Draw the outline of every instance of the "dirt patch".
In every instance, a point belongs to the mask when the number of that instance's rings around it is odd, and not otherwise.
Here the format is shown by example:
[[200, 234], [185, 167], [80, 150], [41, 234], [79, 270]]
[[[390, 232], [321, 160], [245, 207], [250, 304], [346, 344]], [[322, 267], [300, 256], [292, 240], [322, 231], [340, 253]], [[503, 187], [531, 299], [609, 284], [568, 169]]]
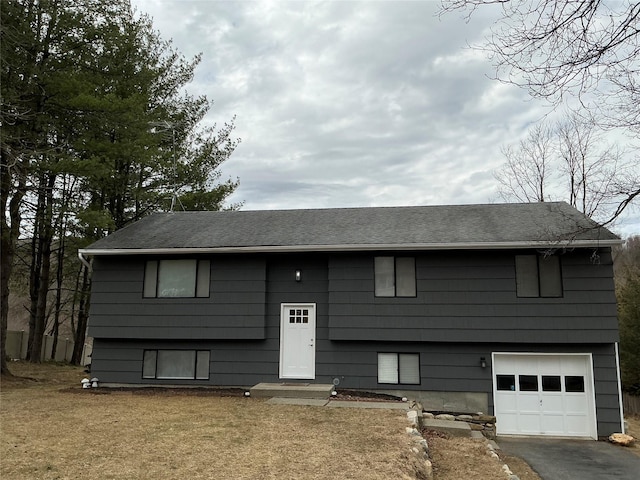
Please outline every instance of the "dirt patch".
[[501, 462], [491, 457], [484, 441], [469, 438], [452, 436], [444, 432], [424, 429], [422, 433], [427, 440], [434, 471], [434, 480], [458, 480], [462, 479], [487, 480], [506, 479], [507, 475], [503, 472]]
[[451, 480], [464, 479], [485, 480], [506, 479], [508, 476], [502, 468], [504, 464], [522, 480], [542, 480], [535, 471], [521, 458], [507, 455], [499, 450], [495, 450], [501, 460], [491, 457], [485, 440], [481, 439], [462, 438], [453, 436], [445, 432], [435, 430], [425, 429], [421, 432], [428, 442], [434, 470], [434, 480]]
[[147, 396], [186, 396], [209, 397], [243, 397], [245, 390], [240, 388], [209, 388], [205, 387], [189, 388], [153, 387], [117, 387], [84, 389], [80, 387], [68, 387], [59, 390], [61, 393], [82, 394], [84, 395], [91, 394], [105, 395], [112, 394], [116, 395], [121, 394], [125, 394]]
[[344, 401], [361, 401], [384, 402], [396, 402], [401, 403], [404, 401], [399, 397], [386, 394], [381, 394], [372, 392], [348, 390], [337, 390], [337, 395], [331, 397], [334, 399]]
[[627, 421], [628, 430], [627, 433], [635, 438], [635, 441], [631, 447], [628, 447], [632, 452], [639, 456], [640, 456], [640, 416], [629, 416], [624, 419]]
[[505, 463], [514, 474], [517, 475], [520, 480], [541, 480], [541, 477], [529, 466], [530, 465], [521, 458], [509, 455], [499, 450], [495, 451], [499, 456], [502, 462]]

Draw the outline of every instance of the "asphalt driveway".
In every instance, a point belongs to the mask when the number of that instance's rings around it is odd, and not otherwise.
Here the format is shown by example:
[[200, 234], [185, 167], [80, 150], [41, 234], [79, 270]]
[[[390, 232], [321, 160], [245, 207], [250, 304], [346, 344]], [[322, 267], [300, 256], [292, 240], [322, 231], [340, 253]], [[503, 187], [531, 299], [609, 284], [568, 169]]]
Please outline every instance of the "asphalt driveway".
[[524, 459], [540, 476], [544, 480], [559, 480], [624, 479], [635, 480], [640, 479], [640, 457], [622, 447], [602, 441], [533, 438], [514, 438], [500, 437], [497, 442], [501, 449], [507, 453]]

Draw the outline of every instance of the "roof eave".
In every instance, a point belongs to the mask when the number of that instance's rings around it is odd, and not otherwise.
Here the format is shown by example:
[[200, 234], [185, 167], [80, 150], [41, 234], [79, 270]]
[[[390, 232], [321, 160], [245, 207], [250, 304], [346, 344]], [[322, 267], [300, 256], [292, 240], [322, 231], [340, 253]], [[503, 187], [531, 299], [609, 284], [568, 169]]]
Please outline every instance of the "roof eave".
[[624, 242], [620, 239], [608, 239], [604, 240], [568, 240], [546, 241], [498, 242], [470, 243], [433, 243], [391, 244], [355, 244], [333, 245], [292, 245], [258, 246], [196, 247], [161, 248], [124, 248], [80, 249], [78, 253], [88, 256], [121, 255], [147, 255], [180, 254], [233, 253], [268, 253], [289, 252], [293, 253], [316, 252], [371, 251], [378, 251], [382, 250], [393, 251], [440, 250], [489, 250], [512, 249], [541, 248], [588, 248], [609, 247], [619, 245]]

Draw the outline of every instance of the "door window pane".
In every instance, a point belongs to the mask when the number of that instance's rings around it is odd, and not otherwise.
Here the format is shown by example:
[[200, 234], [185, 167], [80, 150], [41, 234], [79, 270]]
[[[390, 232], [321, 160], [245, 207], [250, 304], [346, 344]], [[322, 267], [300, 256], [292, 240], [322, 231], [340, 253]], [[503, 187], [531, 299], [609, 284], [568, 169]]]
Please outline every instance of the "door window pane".
[[584, 376], [565, 376], [565, 392], [575, 393], [579, 393], [584, 392]]
[[515, 391], [515, 375], [496, 375], [496, 382], [497, 390], [502, 391]]
[[542, 375], [542, 390], [552, 392], [561, 392], [561, 376], [552, 376]]
[[538, 380], [537, 376], [533, 375], [519, 375], [519, 391], [538, 391]]

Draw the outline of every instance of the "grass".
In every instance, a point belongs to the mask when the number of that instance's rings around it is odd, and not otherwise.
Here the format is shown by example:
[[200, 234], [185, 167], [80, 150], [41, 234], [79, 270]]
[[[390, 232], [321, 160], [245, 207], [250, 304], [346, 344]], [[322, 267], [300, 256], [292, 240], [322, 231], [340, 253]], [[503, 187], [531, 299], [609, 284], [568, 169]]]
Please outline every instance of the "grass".
[[624, 419], [627, 421], [628, 430], [627, 433], [635, 438], [635, 441], [630, 448], [632, 452], [640, 456], [640, 416], [637, 415], [633, 416], [628, 416]]
[[96, 393], [101, 391], [81, 391], [79, 381], [85, 376], [80, 368], [53, 364], [35, 365], [13, 362], [10, 366], [15, 374], [32, 378], [3, 378], [0, 395], [0, 477], [4, 480], [29, 478], [50, 479], [80, 479], [84, 478], [123, 479], [215, 478], [226, 479], [324, 479], [328, 478], [409, 479], [421, 478], [421, 462], [410, 450], [411, 442], [404, 430], [407, 423], [404, 414], [393, 411], [270, 405], [261, 400], [238, 397], [175, 395], [165, 392], [152, 395], [133, 394], [129, 392]]

